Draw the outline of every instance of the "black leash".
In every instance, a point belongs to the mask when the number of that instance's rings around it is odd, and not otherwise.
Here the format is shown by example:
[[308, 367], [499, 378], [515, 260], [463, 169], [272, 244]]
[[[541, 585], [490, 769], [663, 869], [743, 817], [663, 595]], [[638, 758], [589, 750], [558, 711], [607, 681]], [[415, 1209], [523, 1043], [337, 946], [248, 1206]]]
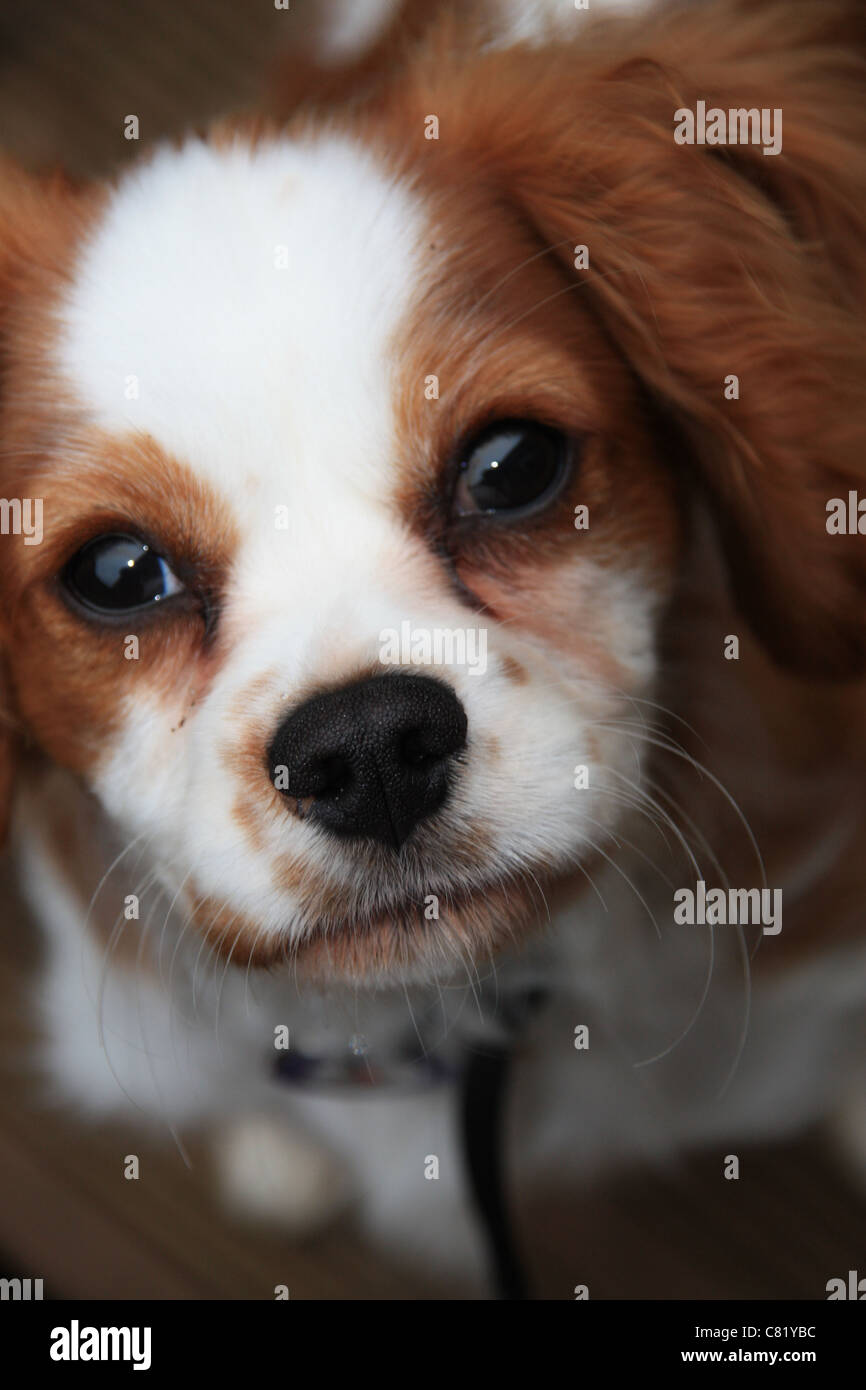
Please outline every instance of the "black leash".
[[488, 1250], [497, 1299], [526, 1301], [531, 1295], [512, 1231], [505, 1191], [504, 1122], [510, 1071], [517, 1045], [529, 1016], [545, 1001], [546, 991], [530, 988], [498, 1001], [493, 1013], [500, 1026], [500, 1036], [469, 1049], [456, 1044], [450, 1052], [440, 1046], [418, 1055], [415, 1038], [409, 1050], [377, 1058], [359, 1035], [348, 1050], [320, 1053], [303, 1051], [297, 1047], [281, 1052], [271, 1063], [274, 1079], [292, 1086], [339, 1094], [390, 1091], [396, 1094], [442, 1084], [456, 1085], [462, 1149], [471, 1193]]
[[462, 1075], [460, 1101], [460, 1118], [463, 1152], [472, 1196], [482, 1225], [491, 1263], [496, 1297], [501, 1300], [524, 1301], [530, 1298], [528, 1282], [512, 1229], [506, 1194], [504, 1153], [504, 1122], [509, 1076], [517, 1034], [528, 1016], [543, 1002], [543, 992], [534, 990], [524, 995], [509, 1022], [508, 1036], [500, 1043], [485, 1045], [485, 1049], [468, 1052]]
[[511, 1058], [510, 1048], [504, 1047], [493, 1052], [474, 1053], [467, 1060], [462, 1080], [461, 1101], [461, 1120], [464, 1155], [472, 1194], [484, 1231], [494, 1274], [496, 1297], [503, 1300], [526, 1300], [528, 1296], [527, 1282], [513, 1236], [504, 1189], [503, 1168], [502, 1122], [509, 1065]]

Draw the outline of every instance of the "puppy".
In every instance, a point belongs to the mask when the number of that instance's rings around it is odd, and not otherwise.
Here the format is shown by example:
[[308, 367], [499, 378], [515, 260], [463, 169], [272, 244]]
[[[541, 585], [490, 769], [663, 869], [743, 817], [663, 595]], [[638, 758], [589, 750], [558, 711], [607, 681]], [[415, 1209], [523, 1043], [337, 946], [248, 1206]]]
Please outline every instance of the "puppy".
[[150, 154], [113, 183], [77, 186], [3, 165], [0, 175], [3, 785], [20, 876], [51, 948], [34, 996], [45, 1029], [44, 1068], [57, 1094], [93, 1115], [124, 1108], [182, 1133], [196, 1123], [219, 1131], [218, 1170], [229, 1197], [300, 1233], [351, 1203], [378, 1249], [440, 1268], [457, 1288], [482, 1289], [483, 1258], [462, 1178], [453, 1111], [461, 1068], [540, 999], [519, 1034], [507, 1142], [516, 1187], [582, 1181], [602, 1164], [662, 1157], [687, 1142], [731, 1147], [848, 1107], [864, 1072], [864, 543], [857, 518], [864, 481], [866, 32], [857, 3], [727, 3], [600, 19], [572, 10], [530, 36], [491, 21], [491, 7], [396, 21], [361, 61], [286, 67], [276, 117], [233, 121]]

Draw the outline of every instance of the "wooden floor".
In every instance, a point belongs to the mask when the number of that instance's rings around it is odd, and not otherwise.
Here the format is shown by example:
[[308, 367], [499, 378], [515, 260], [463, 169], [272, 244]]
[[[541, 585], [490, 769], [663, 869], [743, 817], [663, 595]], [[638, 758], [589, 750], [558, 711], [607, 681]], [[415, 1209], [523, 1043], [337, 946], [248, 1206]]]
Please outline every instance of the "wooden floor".
[[[26, 983], [38, 951], [34, 933], [7, 883], [0, 881], [0, 1262], [6, 1275], [43, 1277], [48, 1291], [59, 1297], [271, 1299], [276, 1284], [288, 1284], [292, 1299], [419, 1299], [452, 1297], [456, 1290], [421, 1284], [373, 1258], [346, 1228], [301, 1249], [229, 1223], [210, 1198], [202, 1156], [193, 1148], [189, 1171], [174, 1148], [116, 1130], [91, 1128], [38, 1104], [26, 1067]], [[741, 1153], [741, 1180], [720, 1184], [717, 1155], [695, 1159], [668, 1177], [639, 1175], [585, 1194], [580, 1202], [548, 1193], [518, 1215], [536, 1293], [545, 1299], [572, 1299], [575, 1284], [587, 1284], [592, 1298], [823, 1298], [827, 1279], [866, 1267], [866, 1210], [815, 1136], [788, 1147]], [[130, 160], [142, 147], [123, 140], [124, 116], [138, 114], [143, 139], [159, 138], [229, 107], [252, 101], [273, 55], [303, 19], [304, 0], [286, 11], [227, 0], [146, 0], [119, 6], [116, 0], [67, 0], [62, 6], [5, 0], [0, 12], [0, 146], [33, 167], [60, 162], [77, 174], [105, 171]], [[127, 1146], [141, 1156], [141, 1177], [136, 1184], [122, 1180], [116, 1158]]]

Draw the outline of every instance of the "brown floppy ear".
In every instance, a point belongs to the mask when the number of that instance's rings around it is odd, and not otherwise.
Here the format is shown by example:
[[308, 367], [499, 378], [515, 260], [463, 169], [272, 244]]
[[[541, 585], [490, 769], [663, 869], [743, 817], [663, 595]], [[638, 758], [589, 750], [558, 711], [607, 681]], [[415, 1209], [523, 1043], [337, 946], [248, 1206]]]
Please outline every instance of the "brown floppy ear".
[[8, 385], [14, 352], [16, 329], [26, 322], [30, 295], [38, 292], [59, 275], [81, 199], [72, 184], [60, 173], [38, 176], [27, 173], [6, 157], [0, 156], [0, 846], [4, 840], [10, 812], [15, 768], [19, 757], [21, 737], [9, 676], [11, 655], [9, 644], [10, 583], [16, 557], [14, 548], [23, 542], [14, 530], [15, 507], [26, 497], [26, 469], [36, 439], [26, 438], [12, 447], [8, 427]]
[[[687, 441], [688, 467], [707, 494], [724, 541], [736, 597], [745, 616], [778, 662], [804, 673], [840, 679], [866, 669], [866, 534], [828, 534], [828, 503], [853, 491], [866, 498], [866, 101], [866, 24], [858, 8], [843, 0], [824, 0], [820, 6], [795, 3], [697, 8], [646, 24], [587, 34], [586, 45], [500, 55], [489, 80], [507, 94], [484, 134], [498, 154], [500, 176], [551, 253], [562, 257], [569, 277], [603, 320], [606, 330]], [[677, 144], [674, 137], [676, 111], [696, 110], [698, 100], [710, 107], [780, 110], [782, 152], [764, 155], [761, 146]], [[589, 269], [574, 270], [574, 246], [588, 247]]]
[[[3, 408], [8, 367], [8, 326], [24, 267], [24, 242], [26, 238], [26, 216], [21, 217], [32, 196], [32, 180], [10, 160], [0, 156], [0, 506], [5, 510], [0, 522], [11, 515], [10, 504], [16, 488], [5, 448], [5, 413]], [[10, 549], [16, 540], [6, 525], [0, 525], [0, 848], [5, 842], [11, 810], [15, 769], [18, 759], [18, 738], [16, 721], [12, 707], [6, 659], [7, 644], [8, 580], [11, 558]]]
[[[10, 160], [0, 156], [0, 503], [7, 517], [11, 515], [8, 505], [15, 486], [5, 448], [5, 413], [3, 408], [8, 367], [8, 326], [13, 304], [17, 298], [24, 262], [25, 221], [21, 213], [32, 197], [31, 179]], [[11, 810], [15, 768], [18, 758], [18, 740], [15, 716], [12, 709], [6, 660], [8, 596], [7, 587], [11, 556], [10, 551], [15, 539], [6, 525], [0, 527], [0, 848], [5, 841]]]

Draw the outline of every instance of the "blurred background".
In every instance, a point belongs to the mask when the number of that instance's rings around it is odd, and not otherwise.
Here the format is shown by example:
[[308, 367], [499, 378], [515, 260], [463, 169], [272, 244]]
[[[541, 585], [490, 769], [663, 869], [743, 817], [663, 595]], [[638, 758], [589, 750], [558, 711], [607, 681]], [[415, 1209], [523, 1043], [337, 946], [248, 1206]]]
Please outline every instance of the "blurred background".
[[[190, 1170], [174, 1147], [125, 1126], [89, 1126], [43, 1104], [27, 1054], [33, 1031], [26, 1004], [40, 950], [38, 936], [21, 906], [8, 865], [0, 873], [0, 1276], [44, 1278], [46, 1295], [63, 1298], [271, 1299], [275, 1284], [288, 1284], [292, 1299], [432, 1299], [453, 1296], [454, 1291], [423, 1283], [369, 1254], [347, 1224], [301, 1247], [229, 1220], [210, 1197], [203, 1154], [190, 1139]], [[636, 1174], [603, 1184], [575, 1199], [548, 1192], [515, 1214], [536, 1297], [571, 1300], [575, 1283], [588, 1284], [592, 1299], [769, 1298], [824, 1299], [827, 1279], [866, 1269], [866, 1209], [820, 1133], [789, 1145], [759, 1150], [740, 1148], [741, 1178], [721, 1182], [722, 1155], [698, 1154], [666, 1174]], [[269, 0], [135, 0], [0, 0], [0, 148], [33, 169], [60, 164], [78, 177], [106, 173], [136, 159], [146, 145], [227, 111], [255, 104], [279, 55], [301, 46], [326, 9], [324, 0], [293, 0], [288, 11]], [[132, 1151], [142, 1159], [140, 1181], [125, 1182], [118, 1157]], [[124, 117], [139, 116], [141, 141], [124, 140]]]

